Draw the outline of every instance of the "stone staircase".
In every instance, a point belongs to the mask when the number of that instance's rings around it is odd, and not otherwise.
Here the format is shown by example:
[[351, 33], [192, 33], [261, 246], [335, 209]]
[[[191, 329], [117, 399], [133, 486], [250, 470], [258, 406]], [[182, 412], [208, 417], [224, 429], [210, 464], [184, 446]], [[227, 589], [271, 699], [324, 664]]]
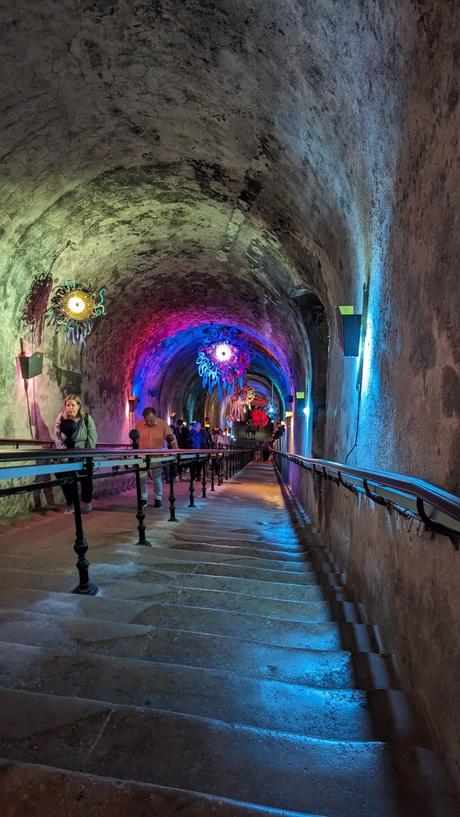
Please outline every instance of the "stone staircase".
[[377, 632], [312, 533], [289, 515], [270, 465], [255, 463], [192, 509], [185, 508], [186, 484], [178, 485], [178, 524], [169, 523], [155, 509], [148, 509], [150, 549], [134, 546], [131, 494], [100, 506], [87, 522], [92, 578], [100, 587], [100, 596], [84, 597], [68, 594], [75, 581], [72, 556], [61, 542], [71, 535], [71, 523], [61, 516], [20, 525], [1, 536], [0, 631], [0, 817], [58, 815], [62, 817], [193, 816], [313, 815], [326, 817], [451, 817], [459, 813], [458, 802], [422, 721], [417, 718], [399, 684], [391, 658], [383, 653]]

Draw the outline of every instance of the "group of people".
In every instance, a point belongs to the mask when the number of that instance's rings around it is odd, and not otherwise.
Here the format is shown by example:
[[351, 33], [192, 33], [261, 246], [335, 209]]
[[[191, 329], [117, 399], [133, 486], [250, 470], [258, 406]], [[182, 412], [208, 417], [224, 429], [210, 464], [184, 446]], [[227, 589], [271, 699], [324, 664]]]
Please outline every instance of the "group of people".
[[[198, 420], [188, 424], [183, 419], [177, 419], [174, 424], [170, 425], [156, 415], [155, 409], [150, 406], [144, 409], [142, 419], [138, 421], [134, 430], [130, 432], [131, 439], [136, 440], [136, 447], [158, 449], [166, 447], [170, 449], [186, 449], [200, 450], [220, 448], [226, 448], [228, 441], [221, 428], [216, 428], [212, 432], [206, 422], [203, 427]], [[154, 500], [154, 507], [162, 507], [162, 488], [163, 476], [166, 470], [165, 481], [169, 481], [169, 471], [160, 467], [150, 469], [150, 474], [153, 482]], [[148, 505], [148, 486], [147, 473], [141, 474], [141, 492], [143, 505]], [[201, 463], [192, 463], [192, 478], [197, 480], [201, 479]], [[179, 465], [177, 471], [180, 480], [184, 470], [184, 465]]]
[[[154, 408], [150, 406], [144, 409], [142, 417], [130, 433], [133, 447], [144, 449], [206, 449], [227, 448], [228, 438], [219, 427], [211, 431], [207, 422], [203, 427], [198, 420], [188, 425], [183, 419], [177, 419], [173, 425], [169, 425], [162, 419], [158, 417]], [[80, 397], [75, 394], [68, 394], [64, 399], [64, 409], [57, 415], [54, 430], [54, 440], [57, 449], [94, 449], [97, 444], [97, 432], [95, 423], [89, 412], [84, 409]], [[81, 490], [82, 512], [87, 513], [92, 511], [93, 482], [90, 477], [81, 478]], [[153, 483], [155, 507], [162, 507], [162, 486], [163, 468], [152, 468], [150, 472]], [[66, 503], [65, 514], [74, 514], [74, 484], [70, 480], [62, 485]], [[141, 477], [141, 492], [143, 504], [148, 505], [147, 472], [142, 472]], [[199, 462], [194, 467], [194, 478], [199, 479], [201, 470]], [[179, 476], [183, 473], [180, 466]]]

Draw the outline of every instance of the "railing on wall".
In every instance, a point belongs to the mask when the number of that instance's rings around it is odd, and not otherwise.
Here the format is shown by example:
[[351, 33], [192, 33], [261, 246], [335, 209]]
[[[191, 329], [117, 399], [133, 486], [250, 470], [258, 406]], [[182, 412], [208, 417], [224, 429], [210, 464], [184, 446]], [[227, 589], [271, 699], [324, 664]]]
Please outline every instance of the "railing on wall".
[[[178, 449], [174, 450], [138, 449], [121, 450], [115, 447], [108, 449], [95, 449], [13, 450], [0, 452], [0, 498], [47, 489], [65, 484], [72, 487], [75, 525], [75, 540], [74, 549], [78, 557], [77, 566], [80, 582], [71, 592], [93, 596], [99, 590], [89, 579], [89, 563], [86, 557], [88, 546], [83, 529], [78, 487], [78, 482], [88, 478], [93, 480], [111, 478], [133, 474], [136, 482], [136, 514], [138, 534], [138, 545], [151, 546], [146, 537], [144, 506], [141, 490], [141, 474], [156, 468], [169, 467], [169, 522], [176, 522], [175, 477], [181, 470], [189, 468], [189, 507], [195, 507], [195, 478], [201, 465], [200, 479], [201, 497], [206, 498], [209, 485], [211, 493], [230, 478], [252, 459], [252, 450], [247, 449], [211, 450], [195, 450]], [[55, 477], [41, 482], [40, 477]]]
[[439, 487], [423, 480], [396, 473], [355, 467], [326, 460], [310, 458], [273, 450], [274, 461], [283, 479], [287, 481], [288, 464], [292, 462], [297, 466], [310, 472], [313, 477], [318, 480], [327, 479], [354, 493], [362, 493], [375, 503], [394, 509], [406, 516], [417, 515], [428, 529], [444, 535], [450, 536], [456, 548], [459, 549], [460, 525], [460, 498], [443, 490]]

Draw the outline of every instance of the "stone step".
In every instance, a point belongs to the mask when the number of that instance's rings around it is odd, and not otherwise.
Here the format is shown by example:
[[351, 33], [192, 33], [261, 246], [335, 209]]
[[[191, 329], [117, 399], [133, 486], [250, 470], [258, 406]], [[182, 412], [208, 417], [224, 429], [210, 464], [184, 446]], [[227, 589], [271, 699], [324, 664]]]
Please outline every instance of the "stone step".
[[[342, 581], [341, 574], [336, 573], [326, 567], [323, 573], [311, 567], [306, 567], [303, 573], [293, 572], [280, 572], [276, 569], [248, 567], [220, 561], [214, 561], [214, 555], [209, 554], [208, 561], [186, 561], [174, 558], [174, 553], [166, 551], [170, 556], [158, 555], [156, 549], [124, 545], [111, 552], [109, 562], [105, 549], [94, 549], [89, 554], [91, 565], [90, 572], [99, 566], [107, 576], [112, 570], [113, 576], [119, 575], [126, 576], [135, 575], [136, 579], [149, 581], [155, 577], [156, 573], [163, 575], [190, 574], [251, 579], [302, 586], [314, 584], [319, 580], [332, 586], [340, 585]], [[13, 569], [24, 568], [36, 571], [44, 569], [42, 557], [29, 554], [22, 556], [15, 554], [2, 554], [2, 566]], [[66, 569], [75, 563], [75, 555], [71, 547], [67, 545], [58, 556], [53, 554], [52, 564], [54, 569], [62, 567]]]
[[194, 549], [196, 544], [207, 544], [211, 547], [218, 548], [229, 548], [229, 552], [236, 552], [241, 549], [241, 555], [254, 555], [263, 558], [273, 558], [297, 561], [304, 561], [304, 549], [298, 546], [294, 547], [275, 541], [269, 537], [251, 537], [240, 535], [229, 536], [227, 532], [216, 527], [211, 531], [206, 531], [201, 525], [195, 524], [193, 532], [187, 532], [180, 527], [175, 534], [173, 547], [185, 549]]
[[156, 605], [152, 605], [147, 609], [139, 612], [132, 621], [134, 623], [149, 624], [170, 629], [182, 629], [197, 632], [205, 632], [217, 635], [239, 635], [243, 633], [246, 639], [279, 646], [313, 649], [358, 649], [358, 651], [380, 651], [375, 629], [370, 625], [347, 623], [339, 623], [330, 621], [304, 623], [300, 628], [298, 622], [272, 619], [265, 617], [215, 609], [180, 606], [171, 607]]
[[[155, 558], [162, 559], [168, 558], [179, 561], [189, 561], [198, 562], [210, 560], [210, 555], [212, 555], [212, 561], [238, 565], [242, 565], [255, 568], [263, 568], [285, 572], [293, 572], [302, 573], [312, 567], [308, 560], [289, 561], [276, 559], [260, 558], [256, 556], [235, 554], [231, 552], [221, 552], [214, 548], [210, 544], [210, 550], [200, 550], [197, 546], [196, 550], [192, 547], [179, 549], [156, 547], [154, 538], [151, 537], [152, 548], [150, 548], [152, 563]], [[149, 533], [147, 532], [147, 538], [149, 538]], [[208, 546], [203, 542], [205, 548]]]
[[175, 817], [180, 813], [185, 817], [275, 817], [316, 817], [311, 814], [266, 808], [230, 799], [167, 787], [63, 770], [30, 763], [18, 763], [0, 758], [0, 784], [2, 811], [4, 817], [53, 817], [60, 815], [67, 817], [122, 817]]
[[120, 658], [62, 651], [0, 641], [0, 686], [14, 689], [103, 701], [117, 704], [150, 708], [269, 730], [337, 741], [381, 741], [413, 743], [430, 747], [430, 740], [411, 715], [404, 693], [394, 690], [371, 691], [320, 689], [271, 680], [247, 678], [237, 671], [222, 671]]
[[262, 678], [327, 689], [356, 688], [364, 690], [394, 688], [401, 688], [391, 659], [387, 656], [361, 652], [326, 651], [279, 647], [246, 640], [242, 637], [215, 635], [120, 623], [89, 618], [82, 619], [11, 610], [0, 610], [0, 640], [69, 651], [77, 651], [157, 662], [238, 672], [247, 677]]
[[312, 560], [307, 558], [302, 562], [297, 563], [280, 560], [264, 559], [253, 556], [244, 556], [236, 554], [221, 552], [216, 548], [208, 551], [197, 548], [177, 549], [156, 546], [154, 539], [150, 539], [152, 547], [136, 548], [133, 552], [133, 545], [127, 545], [116, 546], [113, 550], [113, 555], [125, 557], [135, 552], [140, 559], [145, 559], [150, 564], [163, 561], [169, 561], [185, 563], [191, 562], [196, 564], [208, 562], [247, 567], [251, 569], [263, 569], [285, 573], [302, 574], [314, 571], [320, 568], [326, 572], [334, 572], [334, 567], [326, 555], [321, 559]]
[[27, 762], [181, 789], [273, 808], [338, 817], [402, 817], [454, 817], [460, 805], [431, 750], [403, 745], [326, 741], [209, 721], [196, 717], [105, 704], [95, 701], [0, 689], [3, 716], [0, 723], [0, 756]]
[[[352, 601], [351, 595], [345, 588], [324, 584], [294, 585], [264, 582], [227, 577], [209, 576], [198, 574], [175, 574], [157, 571], [140, 570], [138, 575], [131, 573], [129, 579], [123, 578], [125, 574], [122, 567], [117, 571], [111, 566], [96, 566], [92, 567], [91, 576], [104, 596], [113, 596], [119, 598], [143, 598], [167, 587], [169, 592], [185, 589], [193, 590], [218, 591], [250, 597], [253, 603], [259, 598], [275, 602], [280, 601], [287, 603]], [[17, 587], [64, 592], [73, 588], [76, 581], [76, 570], [70, 567], [59, 572], [42, 573], [37, 570], [2, 569], [0, 576], [0, 589]]]
[[197, 608], [184, 605], [171, 606], [151, 603], [147, 601], [84, 596], [19, 588], [2, 590], [0, 605], [2, 609], [13, 609], [62, 616], [78, 616], [110, 620], [123, 623], [137, 623], [172, 629], [211, 633], [215, 635], [244, 635], [246, 639], [274, 645], [310, 649], [348, 649], [352, 651], [379, 652], [379, 644], [375, 629], [370, 625], [328, 621], [305, 623], [300, 628], [298, 622], [211, 608]]
[[248, 595], [231, 593], [227, 591], [196, 589], [185, 588], [177, 591], [173, 590], [149, 594], [145, 593], [143, 598], [165, 605], [231, 612], [247, 615], [268, 618], [272, 620], [301, 623], [319, 623], [331, 621], [344, 622], [366, 623], [365, 614], [361, 606], [348, 602], [341, 602], [333, 600], [325, 601], [293, 601], [275, 600], [267, 598], [254, 598]]
[[291, 584], [304, 585], [319, 581], [329, 583], [333, 586], [342, 584], [342, 576], [331, 569], [326, 569], [322, 572], [307, 567], [303, 573], [293, 572], [280, 572], [275, 569], [246, 567], [241, 565], [227, 564], [224, 562], [214, 562], [211, 556], [208, 562], [201, 562], [197, 564], [194, 573], [197, 574], [237, 578], [256, 579], [259, 581], [273, 582]]
[[227, 513], [225, 518], [211, 518], [201, 509], [199, 520], [195, 516], [185, 518], [181, 517], [178, 522], [178, 531], [185, 536], [195, 536], [198, 528], [207, 537], [212, 538], [215, 534], [218, 538], [227, 537], [232, 542], [245, 541], [256, 544], [270, 543], [273, 547], [290, 552], [295, 552], [299, 550], [299, 544], [295, 528], [287, 531], [283, 523], [275, 521], [271, 524], [259, 526], [244, 522], [240, 517], [230, 520]]
[[[276, 599], [210, 588], [179, 586], [174, 587], [168, 582], [146, 582], [132, 581], [107, 583], [102, 576], [102, 583], [99, 588], [102, 598], [135, 599], [162, 605], [174, 606], [178, 605], [239, 612], [276, 619], [301, 622], [342, 621], [353, 621], [359, 623], [367, 623], [363, 607], [350, 602], [338, 600], [333, 595], [328, 599], [319, 597], [311, 599], [293, 600]], [[6, 589], [9, 593], [15, 588], [22, 590], [29, 589], [57, 592], [70, 592], [75, 585], [76, 578], [74, 573], [41, 575], [37, 572], [27, 571], [6, 571], [0, 577], [0, 603]]]
[[298, 565], [309, 564], [308, 556], [300, 550], [290, 551], [272, 548], [265, 542], [256, 546], [244, 539], [235, 540], [232, 544], [224, 534], [220, 537], [210, 536], [208, 540], [204, 541], [203, 533], [197, 532], [193, 535], [188, 535], [178, 532], [175, 537], [175, 542], [171, 546], [171, 551], [182, 550], [189, 550], [212, 553], [213, 552], [256, 557], [276, 561], [280, 560]]
[[[261, 514], [258, 510], [248, 510], [242, 505], [233, 505], [226, 504], [224, 513], [220, 512], [221, 498], [219, 497], [216, 505], [205, 503], [200, 510], [200, 520], [207, 526], [217, 526], [240, 534], [263, 535], [273, 532], [278, 540], [296, 542], [296, 526], [290, 520], [286, 512], [265, 513]], [[183, 523], [192, 526], [196, 517], [192, 508], [190, 514]]]

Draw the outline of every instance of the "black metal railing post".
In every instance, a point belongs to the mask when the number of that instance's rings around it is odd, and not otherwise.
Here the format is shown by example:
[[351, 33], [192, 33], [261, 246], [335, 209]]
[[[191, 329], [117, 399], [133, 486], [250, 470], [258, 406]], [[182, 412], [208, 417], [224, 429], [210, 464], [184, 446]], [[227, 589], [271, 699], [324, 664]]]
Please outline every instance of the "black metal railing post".
[[211, 492], [215, 492], [215, 467], [216, 459], [213, 457], [209, 456], [210, 471], [211, 487]]
[[206, 491], [207, 481], [206, 476], [207, 478], [207, 460], [203, 458], [202, 465], [202, 498], [206, 498], [207, 494]]
[[225, 455], [222, 451], [219, 457], [218, 455], [218, 484], [220, 487], [223, 483], [224, 479], [224, 459]]
[[191, 461], [190, 466], [190, 471], [189, 494], [190, 499], [188, 507], [195, 507], [194, 497], [195, 493], [194, 483], [196, 471], [196, 463], [198, 460], [198, 455], [196, 461]]
[[79, 575], [79, 583], [72, 591], [72, 593], [84, 595], [96, 595], [98, 591], [97, 585], [89, 581], [89, 562], [86, 557], [88, 549], [88, 544], [85, 538], [82, 523], [81, 512], [78, 488], [78, 476], [75, 474], [73, 482], [73, 490], [74, 512], [76, 536], [74, 546], [74, 550], [78, 557], [76, 565]]
[[176, 463], [170, 463], [169, 470], [169, 503], [170, 515], [168, 521], [173, 522], [177, 521], [175, 513], [175, 501], [174, 484], [177, 470]]
[[[136, 517], [138, 521], [138, 527], [139, 539], [137, 544], [143, 546], [150, 546], [151, 543], [146, 539], [145, 532], [146, 531], [144, 523], [145, 516], [144, 511], [144, 506], [141, 491], [140, 465], [135, 465], [134, 467], [136, 484], [137, 508]], [[150, 459], [147, 455], [146, 460], [146, 478], [148, 478], [148, 468]]]
[[228, 451], [226, 451], [224, 456], [225, 460], [225, 466], [224, 477], [226, 481], [228, 480], [229, 476], [229, 456]]

